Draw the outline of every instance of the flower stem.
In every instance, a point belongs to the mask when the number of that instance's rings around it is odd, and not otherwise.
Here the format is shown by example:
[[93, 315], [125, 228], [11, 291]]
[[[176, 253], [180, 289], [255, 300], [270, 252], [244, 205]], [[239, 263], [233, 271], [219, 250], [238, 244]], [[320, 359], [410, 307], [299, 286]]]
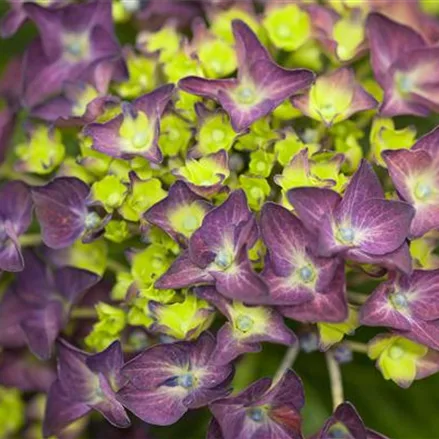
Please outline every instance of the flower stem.
[[41, 235], [39, 234], [26, 234], [28, 235], [23, 235], [19, 237], [19, 241], [21, 246], [24, 247], [35, 246], [41, 244], [42, 240]]
[[353, 351], [359, 353], [368, 354], [368, 348], [367, 344], [362, 343], [353, 341], [345, 341], [346, 345]]
[[344, 400], [344, 396], [342, 378], [340, 367], [338, 363], [335, 359], [332, 352], [328, 351], [325, 354], [330, 381], [333, 406], [334, 411]]
[[11, 180], [20, 180], [26, 183], [31, 186], [40, 186], [46, 183], [44, 180], [34, 176], [23, 173], [17, 172], [9, 168], [5, 163], [0, 169], [0, 178], [3, 178]]
[[97, 313], [95, 309], [96, 308], [88, 307], [77, 307], [72, 310], [71, 315], [72, 318], [85, 319], [93, 319], [97, 317]]
[[295, 345], [289, 347], [286, 352], [273, 378], [272, 383], [272, 387], [280, 380], [288, 369], [291, 368], [299, 352], [299, 348], [298, 343], [293, 344]]
[[348, 291], [348, 299], [356, 304], [361, 305], [365, 303], [369, 296], [369, 295], [361, 293], [350, 291]]
[[114, 272], [127, 272], [129, 271], [127, 267], [123, 264], [117, 261], [112, 259], [108, 259], [107, 262], [107, 269]]

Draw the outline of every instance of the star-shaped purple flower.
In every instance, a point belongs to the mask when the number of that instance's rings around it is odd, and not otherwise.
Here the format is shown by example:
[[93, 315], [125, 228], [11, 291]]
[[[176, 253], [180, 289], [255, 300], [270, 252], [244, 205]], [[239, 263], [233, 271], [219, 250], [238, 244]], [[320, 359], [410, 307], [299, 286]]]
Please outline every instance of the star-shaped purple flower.
[[188, 249], [183, 251], [163, 276], [157, 280], [156, 287], [166, 289], [182, 288], [197, 285], [214, 285], [218, 291], [226, 297], [250, 303], [259, 303], [267, 299], [268, 289], [265, 283], [252, 267], [248, 255], [248, 249], [254, 245], [258, 237], [258, 228], [254, 217], [248, 206], [245, 194], [241, 189], [231, 193], [226, 201], [206, 214], [200, 228], [190, 237]]
[[122, 349], [120, 344], [117, 340], [102, 352], [92, 355], [78, 349], [61, 339], [58, 344], [58, 378], [52, 385], [49, 391], [43, 427], [43, 432], [45, 437], [58, 434], [72, 422], [84, 416], [94, 409], [99, 412], [112, 424], [120, 428], [127, 428], [131, 423], [124, 408], [116, 398], [116, 393], [123, 384], [120, 373], [124, 361]]
[[403, 336], [408, 333], [407, 337], [411, 338], [434, 349], [439, 350], [439, 270], [416, 270], [409, 276], [392, 274], [388, 281], [384, 282], [379, 285], [361, 308], [360, 315], [360, 320], [363, 325], [372, 326], [386, 326], [401, 331]]
[[260, 42], [248, 25], [239, 20], [234, 20], [232, 26], [235, 39], [239, 70], [237, 78], [213, 80], [190, 76], [180, 80], [179, 87], [186, 92], [216, 100], [225, 110], [229, 114], [233, 128], [238, 132], [245, 130], [256, 120], [268, 114], [286, 99], [311, 85], [314, 79], [314, 75], [311, 71], [304, 69], [287, 70], [281, 67], [274, 62], [267, 50]]
[[117, 398], [124, 406], [145, 422], [156, 425], [169, 425], [178, 421], [188, 410], [201, 407], [230, 393], [228, 387], [235, 369], [229, 364], [221, 366], [211, 363], [210, 359], [215, 346], [215, 339], [210, 333], [203, 333], [195, 342], [178, 342], [153, 346], [126, 363], [121, 372], [122, 376], [129, 382], [118, 392]]
[[300, 411], [304, 404], [304, 394], [301, 381], [293, 371], [288, 370], [278, 382], [274, 383], [268, 378], [260, 379], [236, 396], [222, 399], [214, 402], [209, 406], [217, 422], [211, 424], [211, 428], [216, 430], [216, 436], [210, 436], [225, 439], [266, 439], [270, 438], [283, 439], [302, 439]]
[[367, 161], [363, 160], [359, 168], [350, 180], [343, 197], [328, 189], [312, 188], [298, 188], [288, 191], [288, 197], [303, 224], [318, 236], [317, 254], [327, 257], [337, 255], [364, 264], [377, 264], [391, 269], [396, 268], [408, 274], [411, 270], [411, 260], [406, 241], [414, 214], [414, 209], [408, 203], [386, 199], [379, 181], [371, 166]]

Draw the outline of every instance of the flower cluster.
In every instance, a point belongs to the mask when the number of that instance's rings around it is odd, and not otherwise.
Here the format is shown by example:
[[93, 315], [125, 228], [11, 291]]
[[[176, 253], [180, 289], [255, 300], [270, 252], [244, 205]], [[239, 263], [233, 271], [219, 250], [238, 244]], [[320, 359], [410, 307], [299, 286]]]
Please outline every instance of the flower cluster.
[[[439, 238], [439, 130], [430, 114], [438, 112], [439, 24], [434, 7], [422, 1], [365, 1], [103, 0], [11, 0], [0, 22], [0, 34], [5, 40], [29, 34], [23, 51], [6, 60], [0, 87], [0, 438], [97, 438], [97, 428], [105, 438], [155, 438], [155, 427], [175, 424], [189, 411], [208, 406], [211, 421], [189, 438], [226, 439], [386, 439], [366, 426], [353, 405], [344, 399], [340, 365], [354, 361], [352, 351], [368, 355], [382, 375], [402, 388], [439, 371], [439, 260], [435, 254]], [[301, 378], [291, 369], [296, 356], [318, 351], [327, 361], [334, 413], [311, 432], [302, 420], [305, 393]], [[263, 375], [276, 371], [272, 379], [258, 376], [253, 358], [260, 358]], [[279, 366], [274, 352], [287, 351]], [[195, 424], [202, 425], [205, 413], [198, 411]], [[360, 326], [365, 337], [352, 338]], [[262, 350], [262, 342], [279, 345]]]

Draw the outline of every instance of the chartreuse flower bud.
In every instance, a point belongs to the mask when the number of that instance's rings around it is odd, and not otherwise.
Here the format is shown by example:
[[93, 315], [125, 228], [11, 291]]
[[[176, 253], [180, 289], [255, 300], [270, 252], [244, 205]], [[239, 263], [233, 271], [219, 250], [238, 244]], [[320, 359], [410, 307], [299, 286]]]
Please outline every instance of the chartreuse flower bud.
[[424, 237], [416, 239], [410, 241], [410, 253], [415, 264], [417, 268], [421, 268], [425, 270], [437, 269], [439, 266], [439, 259], [434, 253], [436, 248], [436, 244], [435, 239], [424, 236]]
[[274, 149], [277, 161], [283, 166], [286, 166], [296, 154], [298, 154], [303, 148], [308, 148], [309, 157], [313, 155], [320, 149], [320, 145], [317, 143], [313, 143], [305, 144], [297, 135], [294, 131], [290, 130], [284, 132], [284, 137], [280, 140], [276, 141], [274, 145]]
[[176, 29], [172, 26], [168, 25], [169, 26], [163, 26], [158, 32], [147, 32], [145, 31], [138, 34], [137, 41], [137, 47], [148, 53], [159, 52], [159, 60], [163, 63], [168, 61], [174, 57], [178, 53], [180, 46], [180, 37]]
[[5, 438], [14, 437], [24, 425], [25, 421], [25, 405], [18, 390], [14, 388], [10, 388], [0, 387], [0, 437]]
[[304, 44], [311, 36], [311, 21], [309, 15], [296, 4], [288, 4], [281, 7], [274, 7], [269, 9], [263, 21], [263, 26], [267, 32], [270, 40], [276, 48], [288, 51], [292, 51], [296, 50]]
[[258, 120], [251, 125], [249, 133], [245, 135], [239, 137], [235, 146], [236, 150], [247, 150], [252, 151], [260, 148], [264, 148], [273, 141], [279, 138], [279, 134], [270, 126], [270, 122], [269, 118], [265, 117]]
[[86, 170], [98, 178], [104, 177], [107, 173], [109, 169], [112, 157], [94, 150], [91, 147], [93, 142], [91, 138], [87, 137], [80, 140], [80, 147], [81, 157], [79, 161], [80, 165], [84, 167]]
[[342, 166], [342, 171], [348, 173], [353, 173], [358, 167], [363, 156], [363, 151], [358, 140], [364, 137], [364, 132], [358, 128], [355, 122], [348, 120], [337, 124], [330, 128], [330, 132], [333, 137], [335, 150], [345, 156], [345, 161]]
[[147, 238], [151, 243], [156, 244], [164, 248], [173, 254], [178, 255], [180, 251], [180, 248], [177, 242], [174, 241], [168, 234], [158, 227], [148, 227]]
[[110, 175], [116, 176], [121, 182], [126, 184], [130, 183], [130, 178], [129, 176], [132, 169], [130, 162], [122, 159], [113, 159], [111, 162], [107, 173]]
[[220, 78], [231, 75], [237, 68], [237, 61], [234, 48], [226, 42], [218, 38], [213, 39], [207, 39], [198, 46], [197, 54], [207, 78]]
[[102, 276], [106, 268], [107, 262], [107, 257], [108, 249], [105, 240], [98, 240], [85, 244], [78, 240], [68, 249], [68, 253], [66, 255], [66, 259], [67, 265], [94, 272], [101, 276]]
[[144, 297], [138, 297], [130, 302], [130, 306], [129, 310], [127, 314], [127, 321], [129, 325], [134, 326], [138, 326], [142, 327], [149, 328], [154, 322], [148, 307], [149, 300]]
[[15, 166], [18, 171], [29, 172], [43, 175], [53, 172], [57, 166], [61, 164], [65, 156], [65, 148], [63, 144], [61, 132], [57, 129], [51, 129], [44, 125], [39, 125], [32, 131], [28, 142], [18, 144], [15, 148], [15, 152], [19, 160]]
[[97, 351], [101, 351], [114, 341], [119, 339], [121, 333], [126, 326], [127, 322], [125, 311], [120, 308], [115, 307], [103, 302], [99, 302], [96, 306], [98, 321], [93, 326], [92, 330], [85, 339], [85, 342], [87, 346]]
[[185, 154], [192, 136], [191, 126], [184, 120], [176, 114], [169, 113], [162, 117], [160, 123], [160, 130], [159, 145], [162, 152], [165, 156], [175, 156], [180, 153]]
[[188, 76], [195, 76], [202, 77], [203, 73], [199, 61], [191, 57], [183, 51], [179, 51], [178, 53], [174, 54], [172, 58], [167, 61], [163, 68], [166, 77], [169, 82], [177, 83], [181, 79]]
[[345, 18], [342, 18], [335, 23], [332, 33], [332, 37], [337, 44], [336, 51], [337, 57], [342, 61], [346, 61], [351, 59], [356, 55], [360, 45], [365, 40], [365, 26], [363, 21], [358, 19], [352, 19], [350, 16]]
[[176, 110], [186, 119], [195, 122], [197, 117], [195, 110], [195, 104], [201, 101], [201, 98], [195, 95], [179, 90], [177, 96], [174, 106], [175, 105]]
[[126, 61], [130, 78], [128, 80], [117, 85], [116, 88], [118, 95], [126, 99], [135, 98], [152, 90], [157, 86], [157, 64], [155, 60], [141, 55], [137, 55], [131, 50], [126, 57]]
[[435, 15], [439, 14], [439, 3], [429, 0], [420, 0], [420, 5], [423, 10], [429, 14], [434, 15]]
[[111, 299], [115, 301], [121, 301], [125, 300], [128, 290], [133, 283], [134, 279], [131, 273], [121, 271], [116, 273], [116, 281], [111, 291]]
[[370, 134], [370, 141], [371, 149], [370, 154], [372, 159], [378, 164], [384, 167], [386, 166], [384, 161], [381, 156], [382, 151], [392, 149], [392, 150], [399, 149], [408, 149], [416, 142], [416, 129], [412, 125], [402, 129], [395, 129], [393, 120], [389, 118], [375, 118], [372, 123], [372, 126]]
[[287, 99], [277, 107], [273, 110], [272, 114], [274, 118], [280, 120], [278, 121], [283, 121], [292, 119], [303, 116], [302, 115], [302, 113], [296, 108], [292, 106], [291, 101]]
[[152, 177], [153, 175], [153, 171], [151, 167], [150, 163], [147, 159], [138, 156], [138, 157], [133, 158], [130, 162], [131, 168], [135, 173], [141, 180], [146, 180]]
[[270, 186], [266, 179], [260, 177], [241, 174], [239, 178], [240, 187], [245, 191], [247, 198], [248, 203], [251, 209], [259, 211], [271, 191]]
[[154, 124], [150, 123], [148, 116], [144, 111], [138, 111], [136, 115], [128, 111], [124, 115], [123, 121], [119, 129], [119, 135], [124, 146], [128, 152], [135, 153], [149, 148], [154, 138]]
[[270, 174], [274, 164], [275, 158], [274, 154], [269, 153], [263, 150], [259, 150], [251, 153], [250, 158], [249, 169], [252, 174], [267, 178]]
[[322, 71], [324, 67], [324, 59], [322, 50], [316, 42], [311, 39], [304, 44], [296, 50], [290, 53], [285, 61], [285, 66], [289, 68], [308, 68], [318, 72]]
[[59, 168], [57, 173], [57, 177], [75, 177], [90, 185], [95, 180], [95, 176], [92, 174], [85, 168], [78, 163], [75, 158], [71, 157], [66, 157]]
[[109, 214], [122, 205], [128, 193], [128, 189], [126, 185], [122, 183], [115, 175], [108, 175], [101, 180], [93, 184], [91, 190], [93, 201], [99, 202]]
[[322, 181], [332, 181], [336, 183], [331, 188], [338, 192], [342, 192], [348, 181], [347, 177], [341, 172], [341, 167], [344, 160], [344, 156], [340, 154], [335, 154], [331, 152], [321, 152], [313, 156], [313, 159], [310, 163], [310, 168], [312, 176], [316, 179]]
[[154, 284], [155, 280], [163, 274], [167, 270], [171, 263], [172, 259], [167, 249], [157, 244], [151, 244], [145, 249], [132, 255], [131, 266], [131, 274], [136, 283], [139, 288], [148, 287]]
[[343, 340], [344, 336], [353, 334], [356, 328], [360, 326], [357, 309], [350, 306], [349, 309], [349, 313], [347, 318], [345, 321], [338, 323], [318, 322], [317, 327], [319, 334], [319, 345], [322, 350], [326, 350], [334, 344], [338, 343]]
[[244, 10], [236, 7], [237, 8], [231, 8], [215, 13], [211, 22], [210, 30], [216, 35], [225, 41], [230, 44], [234, 44], [234, 39], [232, 31], [232, 20], [241, 20], [247, 24], [256, 34], [260, 34], [260, 27], [257, 20]]
[[131, 189], [119, 211], [123, 218], [129, 221], [139, 221], [143, 213], [150, 207], [159, 201], [166, 197], [167, 192], [161, 188], [161, 180], [154, 178], [144, 181], [134, 178], [131, 183]]
[[192, 294], [186, 294], [184, 301], [171, 304], [164, 304], [157, 302], [150, 302], [149, 307], [154, 320], [151, 330], [167, 335], [176, 339], [185, 340], [196, 339], [205, 330], [211, 325], [215, 315], [215, 309], [204, 300], [198, 298]]
[[198, 132], [196, 137], [198, 142], [195, 148], [198, 153], [202, 155], [208, 155], [222, 150], [229, 151], [235, 140], [236, 134], [231, 125], [228, 116], [223, 113], [214, 113], [204, 118], [203, 118], [199, 127]]
[[386, 380], [391, 380], [403, 387], [407, 387], [416, 379], [417, 373], [417, 366], [421, 359], [426, 356], [428, 352], [428, 348], [398, 335], [386, 335], [384, 336], [377, 336], [369, 342], [368, 349], [368, 354], [370, 358], [377, 361], [377, 366]]
[[123, 220], [112, 220], [105, 226], [105, 232], [104, 237], [109, 240], [116, 243], [121, 243], [131, 237], [131, 233], [128, 226], [127, 222]]

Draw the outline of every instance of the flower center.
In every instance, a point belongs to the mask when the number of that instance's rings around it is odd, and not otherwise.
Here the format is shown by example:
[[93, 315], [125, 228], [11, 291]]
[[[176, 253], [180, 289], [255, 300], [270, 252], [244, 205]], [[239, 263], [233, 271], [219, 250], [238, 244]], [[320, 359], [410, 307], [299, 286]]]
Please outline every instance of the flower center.
[[314, 279], [314, 273], [312, 269], [308, 266], [304, 266], [299, 269], [299, 276], [301, 280], [305, 283], [308, 283]]
[[183, 221], [183, 227], [186, 231], [191, 232], [198, 228], [198, 221], [196, 217], [192, 215], [190, 216], [186, 216]]
[[399, 74], [396, 81], [397, 83], [397, 87], [398, 91], [402, 94], [407, 94], [411, 92], [413, 88], [414, 85], [412, 80], [408, 75], [400, 74]]
[[404, 351], [400, 346], [394, 345], [395, 346], [391, 346], [389, 351], [389, 355], [392, 360], [398, 360], [403, 357], [404, 353]]
[[351, 436], [349, 432], [345, 426], [340, 423], [337, 423], [330, 427], [330, 428], [328, 432], [328, 439], [343, 439]]
[[355, 237], [355, 233], [353, 229], [350, 227], [341, 227], [339, 230], [339, 235], [342, 241], [349, 244], [353, 242]]
[[96, 228], [100, 224], [101, 220], [100, 216], [95, 212], [91, 212], [87, 214], [84, 224], [85, 224], [85, 228], [89, 230]]
[[258, 200], [264, 197], [262, 196], [264, 195], [262, 189], [258, 187], [254, 187], [250, 189], [250, 193], [252, 197], [253, 198]]
[[262, 409], [258, 407], [252, 407], [254, 408], [250, 408], [247, 413], [250, 418], [251, 419], [256, 422], [260, 422], [263, 421], [264, 417], [264, 413]]
[[276, 30], [276, 33], [279, 38], [284, 39], [288, 38], [292, 36], [292, 33], [290, 27], [285, 24], [281, 24], [283, 25], [278, 26]]
[[140, 8], [141, 3], [140, 0], [121, 0], [121, 2], [124, 8], [127, 12], [135, 12], [139, 10]]
[[212, 139], [216, 142], [220, 142], [225, 139], [225, 134], [223, 130], [219, 129], [214, 129], [212, 132]]
[[240, 104], [244, 104], [247, 105], [252, 104], [256, 100], [256, 96], [255, 92], [252, 88], [248, 87], [243, 87], [238, 90], [238, 91], [236, 95], [237, 99]]
[[433, 192], [431, 186], [427, 184], [421, 182], [416, 184], [415, 191], [415, 197], [420, 200], [425, 200], [431, 196]]
[[172, 129], [171, 129], [168, 134], [169, 140], [174, 141], [178, 140], [180, 138], [180, 134], [178, 130]]
[[194, 387], [195, 381], [193, 375], [194, 374], [188, 373], [181, 375], [178, 380], [178, 384], [182, 387], [188, 389]]
[[74, 62], [78, 62], [88, 57], [90, 50], [90, 46], [89, 37], [88, 33], [83, 34], [73, 33], [68, 33], [63, 35], [62, 39], [64, 52], [66, 57], [68, 61]]
[[223, 269], [229, 268], [233, 261], [233, 259], [232, 255], [223, 251], [220, 251], [216, 256], [214, 261], [216, 265]]
[[239, 315], [236, 320], [236, 326], [238, 330], [245, 333], [249, 331], [253, 328], [254, 323], [253, 319], [246, 315]]
[[407, 308], [408, 304], [408, 301], [405, 294], [403, 293], [397, 292], [399, 293], [394, 293], [390, 295], [390, 299], [391, 303], [395, 309], [400, 309]]
[[146, 144], [148, 140], [148, 134], [145, 132], [136, 132], [133, 137], [132, 139], [132, 143], [134, 147], [134, 148], [139, 149], [143, 148]]

